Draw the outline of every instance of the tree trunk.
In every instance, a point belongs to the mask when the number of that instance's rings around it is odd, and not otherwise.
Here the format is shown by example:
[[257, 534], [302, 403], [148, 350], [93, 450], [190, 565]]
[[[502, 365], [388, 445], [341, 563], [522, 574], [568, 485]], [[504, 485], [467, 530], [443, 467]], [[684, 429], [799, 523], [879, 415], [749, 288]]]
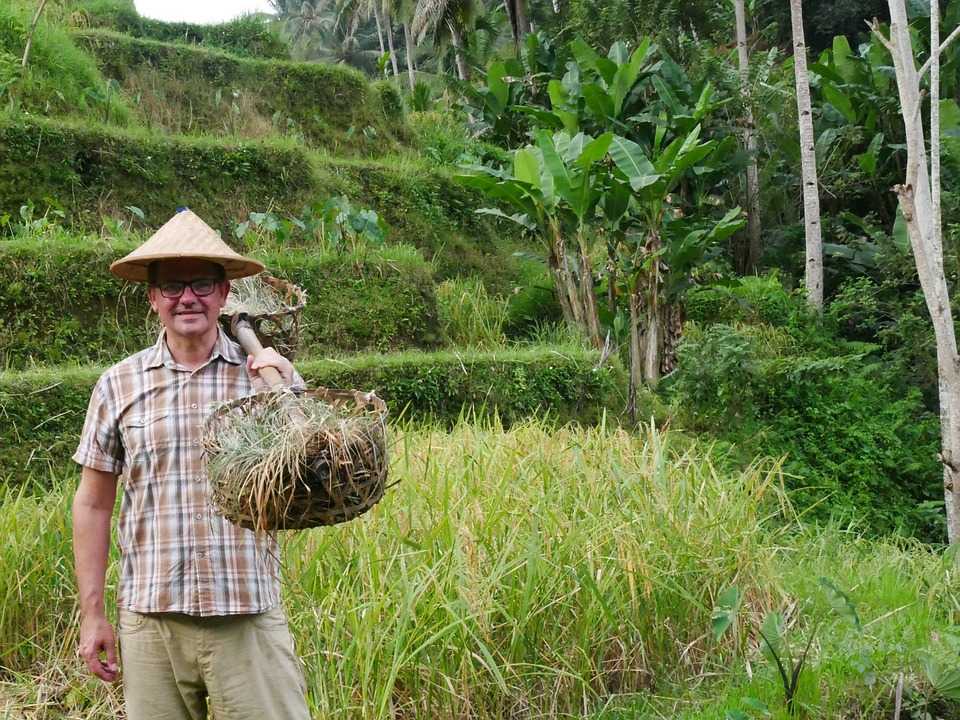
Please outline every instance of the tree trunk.
[[397, 62], [393, 39], [392, 20], [389, 14], [386, 14], [385, 21], [387, 39], [393, 73], [395, 77], [399, 75]]
[[646, 251], [653, 256], [652, 267], [648, 273], [647, 294], [645, 305], [646, 319], [646, 324], [643, 341], [643, 371], [644, 379], [650, 387], [655, 387], [659, 381], [661, 360], [661, 313], [659, 292], [660, 286], [660, 262], [657, 256], [661, 246], [661, 241], [659, 236], [656, 232], [652, 232], [646, 247]]
[[805, 276], [808, 302], [819, 314], [823, 308], [823, 261], [817, 174], [812, 116], [802, 15], [802, 0], [790, 0], [794, 48], [794, 58], [800, 142], [806, 248], [806, 269]]
[[756, 272], [762, 252], [762, 232], [760, 212], [760, 194], [757, 161], [757, 143], [749, 79], [749, 67], [744, 0], [735, 0], [736, 32], [741, 93], [745, 106], [743, 140], [750, 160], [746, 169], [746, 203], [748, 215], [748, 245], [743, 269], [749, 273]]
[[404, 21], [403, 28], [405, 37], [406, 55], [406, 59], [409, 82], [409, 86], [411, 93], [414, 91], [415, 81], [415, 74], [413, 56], [414, 50], [409, 22]]
[[[907, 154], [906, 183], [896, 188], [910, 239], [919, 278], [935, 333], [937, 352], [941, 427], [941, 449], [940, 458], [944, 471], [944, 492], [948, 538], [951, 544], [960, 541], [960, 421], [960, 363], [948, 288], [943, 267], [942, 239], [937, 233], [935, 207], [930, 185], [939, 183], [928, 176], [921, 111], [920, 75], [916, 68], [903, 0], [888, 0], [891, 20], [889, 42], [874, 27], [874, 31], [887, 45], [893, 57], [906, 136]], [[939, 135], [939, 127], [932, 126], [931, 135]], [[932, 63], [938, 63], [938, 56], [933, 56]]]
[[458, 78], [462, 81], [469, 81], [470, 73], [463, 54], [463, 40], [459, 30], [453, 23], [447, 23], [451, 33], [451, 41], [453, 46], [456, 65], [458, 73]]
[[640, 385], [643, 381], [641, 340], [640, 342], [640, 293], [638, 283], [635, 279], [630, 289], [629, 298], [630, 333], [629, 354], [630, 365], [628, 395], [628, 414], [632, 423], [637, 423], [637, 397]]
[[517, 25], [519, 32], [519, 41], [522, 42], [525, 35], [530, 31], [530, 27], [526, 11], [526, 4], [525, 0], [515, 0], [514, 5], [516, 12]]
[[558, 226], [551, 222], [550, 227], [551, 234], [550, 241], [549, 263], [554, 280], [555, 290], [565, 321], [570, 325], [582, 331], [583, 327], [581, 320], [579, 300], [573, 284], [568, 264], [564, 239]]
[[375, 20], [378, 39], [381, 57], [386, 50], [382, 29], [379, 10], [377, 1], [373, 5], [373, 12]]
[[603, 349], [603, 340], [600, 328], [598, 308], [595, 295], [591, 260], [582, 238], [578, 238], [579, 280], [579, 291], [588, 338], [596, 349]]
[[41, 0], [33, 17], [29, 30], [27, 34], [24, 52], [22, 58], [21, 67], [26, 69], [32, 45], [33, 38], [41, 15], [46, 4], [47, 0]]

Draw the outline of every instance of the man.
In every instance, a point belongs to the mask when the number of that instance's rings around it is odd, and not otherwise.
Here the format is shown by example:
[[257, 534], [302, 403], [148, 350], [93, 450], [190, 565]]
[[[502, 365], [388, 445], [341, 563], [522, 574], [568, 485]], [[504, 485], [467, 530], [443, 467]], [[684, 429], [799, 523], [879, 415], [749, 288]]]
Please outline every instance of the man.
[[235, 253], [198, 217], [184, 208], [136, 250], [110, 266], [119, 278], [149, 283], [148, 300], [165, 328], [154, 346], [128, 357], [105, 372], [94, 387], [75, 460], [83, 467], [73, 506], [75, 560], [81, 613], [80, 653], [92, 673], [110, 683], [121, 677], [114, 632], [105, 615], [104, 584], [118, 476], [124, 483], [118, 526], [121, 565], [118, 592], [118, 631], [124, 695], [129, 720], [206, 718], [208, 703], [217, 720], [253, 719], [299, 720], [308, 718], [303, 677], [280, 602], [278, 557], [276, 543], [226, 521], [210, 504], [202, 454], [202, 426], [211, 404], [250, 394], [266, 385], [257, 373], [261, 367], [274, 366], [289, 384], [302, 383], [289, 362], [271, 349], [250, 358], [218, 328], [218, 315], [229, 293], [229, 280], [258, 273], [263, 264]]

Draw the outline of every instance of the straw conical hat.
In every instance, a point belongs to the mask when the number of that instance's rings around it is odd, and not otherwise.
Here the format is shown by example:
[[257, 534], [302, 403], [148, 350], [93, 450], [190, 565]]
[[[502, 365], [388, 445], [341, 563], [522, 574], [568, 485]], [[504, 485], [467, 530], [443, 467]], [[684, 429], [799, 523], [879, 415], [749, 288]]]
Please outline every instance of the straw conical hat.
[[194, 258], [208, 260], [224, 267], [227, 279], [234, 279], [253, 275], [263, 270], [264, 264], [238, 254], [227, 245], [213, 229], [189, 209], [180, 210], [136, 250], [110, 265], [111, 272], [122, 279], [138, 282], [148, 282], [148, 265], [155, 261], [182, 258]]

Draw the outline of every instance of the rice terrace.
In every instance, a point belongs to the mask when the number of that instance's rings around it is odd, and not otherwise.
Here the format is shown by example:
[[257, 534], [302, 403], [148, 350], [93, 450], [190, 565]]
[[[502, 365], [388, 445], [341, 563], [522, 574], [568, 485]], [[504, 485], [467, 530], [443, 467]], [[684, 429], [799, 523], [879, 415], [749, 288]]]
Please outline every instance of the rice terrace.
[[138, 0], [0, 0], [0, 718], [10, 720], [315, 718], [425, 720], [586, 718], [590, 720], [960, 720], [960, 369], [955, 318], [960, 300], [960, 0], [244, 0], [197, 3]]

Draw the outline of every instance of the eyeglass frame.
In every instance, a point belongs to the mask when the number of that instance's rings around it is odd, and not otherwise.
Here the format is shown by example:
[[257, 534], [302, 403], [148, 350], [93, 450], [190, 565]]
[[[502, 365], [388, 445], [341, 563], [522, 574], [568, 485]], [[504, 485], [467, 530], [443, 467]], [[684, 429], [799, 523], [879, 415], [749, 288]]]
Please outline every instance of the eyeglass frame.
[[[215, 293], [218, 286], [223, 280], [213, 277], [202, 277], [187, 281], [175, 280], [164, 281], [150, 284], [152, 287], [156, 287], [162, 296], [167, 299], [177, 299], [181, 297], [188, 286], [196, 297], [207, 297]], [[196, 283], [210, 283], [210, 287], [208, 291], [203, 292], [199, 291], [194, 285]], [[172, 285], [176, 285], [180, 286], [179, 291], [174, 294], [168, 294], [164, 286], [168, 287]]]
[[[221, 265], [214, 265], [218, 272], [212, 277], [208, 276], [194, 279], [189, 281], [173, 280], [159, 282], [157, 278], [159, 269], [159, 261], [154, 261], [149, 264], [147, 268], [148, 274], [148, 283], [150, 287], [156, 287], [162, 296], [167, 299], [179, 299], [188, 285], [196, 297], [208, 297], [214, 293], [217, 285], [225, 280], [225, 271]], [[194, 282], [200, 282], [203, 281], [213, 281], [213, 288], [208, 292], [202, 294], [197, 292], [193, 285]], [[184, 285], [176, 295], [168, 295], [163, 292], [161, 285], [168, 285], [175, 283]]]

